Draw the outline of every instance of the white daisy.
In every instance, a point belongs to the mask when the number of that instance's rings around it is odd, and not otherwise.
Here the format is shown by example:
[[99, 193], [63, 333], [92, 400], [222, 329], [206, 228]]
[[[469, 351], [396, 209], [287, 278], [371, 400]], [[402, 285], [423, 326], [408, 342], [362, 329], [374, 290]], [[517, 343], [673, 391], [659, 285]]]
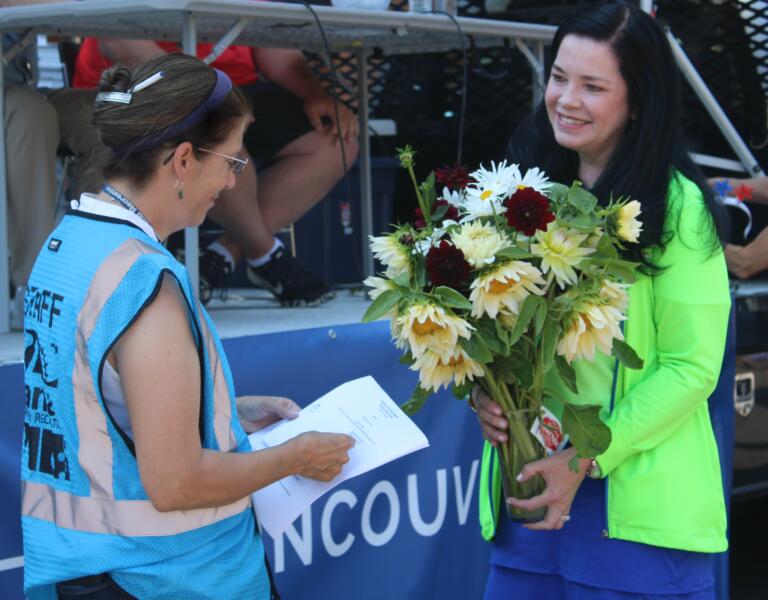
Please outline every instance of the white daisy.
[[546, 192], [552, 185], [545, 173], [537, 167], [528, 170], [522, 178], [517, 187], [530, 187], [542, 194]]

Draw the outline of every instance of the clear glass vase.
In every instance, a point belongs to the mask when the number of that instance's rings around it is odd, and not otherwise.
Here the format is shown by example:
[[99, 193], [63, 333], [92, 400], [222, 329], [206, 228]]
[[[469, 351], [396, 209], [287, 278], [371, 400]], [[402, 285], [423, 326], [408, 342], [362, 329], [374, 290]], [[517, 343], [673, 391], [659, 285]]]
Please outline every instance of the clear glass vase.
[[510, 427], [508, 440], [505, 444], [505, 448], [501, 449], [502, 484], [507, 515], [512, 520], [519, 522], [531, 523], [543, 520], [546, 515], [546, 506], [530, 511], [511, 506], [505, 499], [512, 497], [519, 499], [529, 499], [542, 493], [545, 487], [545, 483], [542, 477], [537, 475], [523, 482], [519, 482], [516, 478], [525, 465], [545, 457], [545, 450], [541, 443], [530, 432], [530, 425], [525, 413], [518, 415], [507, 415]]

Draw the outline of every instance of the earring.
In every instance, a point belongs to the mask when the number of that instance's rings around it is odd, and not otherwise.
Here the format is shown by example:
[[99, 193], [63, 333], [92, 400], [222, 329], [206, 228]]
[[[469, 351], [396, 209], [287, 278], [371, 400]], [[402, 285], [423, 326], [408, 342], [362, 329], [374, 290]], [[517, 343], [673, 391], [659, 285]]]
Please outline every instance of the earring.
[[179, 200], [183, 200], [184, 196], [183, 187], [183, 185], [178, 178], [173, 188], [178, 190], [177, 192], [178, 198]]
[[184, 199], [184, 195], [183, 188], [180, 188], [178, 191], [178, 198], [179, 200], [183, 200]]

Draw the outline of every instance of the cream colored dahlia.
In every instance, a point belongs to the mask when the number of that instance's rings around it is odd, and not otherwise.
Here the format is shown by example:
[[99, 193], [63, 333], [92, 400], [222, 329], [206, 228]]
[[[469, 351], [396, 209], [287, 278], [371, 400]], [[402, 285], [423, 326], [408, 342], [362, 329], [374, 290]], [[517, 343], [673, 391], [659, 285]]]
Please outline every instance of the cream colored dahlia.
[[410, 368], [419, 372], [419, 379], [421, 387], [427, 390], [431, 389], [436, 393], [442, 385], [446, 388], [454, 381], [459, 385], [463, 384], [467, 379], [472, 380], [483, 375], [482, 365], [468, 356], [462, 348], [457, 347], [453, 353], [447, 358], [433, 352], [428, 351], [421, 355]]
[[400, 243], [399, 239], [393, 235], [385, 235], [383, 236], [370, 236], [370, 247], [375, 257], [387, 267], [386, 274], [388, 278], [394, 278], [404, 273], [411, 274], [410, 248]]
[[471, 313], [473, 317], [481, 317], [484, 313], [494, 319], [501, 311], [518, 315], [520, 307], [527, 296], [531, 294], [542, 295], [546, 284], [539, 269], [529, 263], [522, 261], [512, 261], [501, 264], [491, 271], [483, 274], [475, 279], [471, 285], [470, 301], [474, 304]]
[[453, 354], [457, 345], [459, 337], [469, 339], [474, 328], [465, 320], [447, 312], [444, 308], [434, 304], [419, 302], [408, 307], [404, 314], [396, 319], [401, 337], [407, 340], [414, 357], [418, 358], [428, 350], [441, 356], [448, 360]]
[[571, 229], [554, 226], [551, 223], [546, 232], [537, 232], [535, 238], [537, 242], [531, 245], [531, 251], [542, 258], [541, 268], [544, 273], [551, 271], [562, 289], [568, 283], [573, 284], [577, 282], [577, 277], [574, 267], [586, 256], [593, 253], [596, 249], [582, 246], [588, 236]]
[[475, 221], [464, 225], [450, 237], [455, 247], [462, 251], [467, 261], [475, 268], [486, 266], [494, 262], [496, 253], [505, 248], [511, 246], [511, 242], [494, 227], [488, 224], [484, 224], [479, 221]]

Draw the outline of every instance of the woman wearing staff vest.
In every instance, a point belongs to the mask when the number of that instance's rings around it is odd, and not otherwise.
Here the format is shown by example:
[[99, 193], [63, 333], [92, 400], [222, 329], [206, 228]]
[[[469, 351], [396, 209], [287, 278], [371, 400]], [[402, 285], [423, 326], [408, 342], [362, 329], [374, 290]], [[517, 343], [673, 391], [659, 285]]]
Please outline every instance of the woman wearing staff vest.
[[232, 187], [245, 162], [239, 155], [249, 112], [247, 103], [226, 75], [187, 55], [162, 55], [131, 71], [119, 66], [104, 72], [93, 110], [94, 123], [112, 155], [104, 171], [107, 183], [98, 195], [84, 194], [47, 240], [38, 257], [26, 292], [26, 384], [28, 392], [22, 465], [22, 522], [24, 538], [25, 592], [34, 598], [149, 598], [270, 598], [270, 584], [249, 493], [294, 473], [326, 482], [339, 473], [353, 441], [346, 435], [306, 433], [278, 447], [252, 453], [245, 432], [298, 413], [298, 407], [286, 398], [235, 397], [230, 370], [210, 318], [195, 298], [186, 271], [160, 244], [171, 232], [200, 224], [221, 191]]
[[613, 433], [609, 448], [593, 460], [580, 458], [578, 471], [569, 469], [572, 447], [525, 466], [519, 477], [543, 476], [547, 488], [533, 499], [506, 499], [515, 506], [530, 509], [546, 506], [548, 516], [541, 522], [524, 525], [505, 519], [494, 445], [506, 439], [507, 425], [499, 406], [482, 393], [474, 394], [486, 443], [480, 501], [482, 534], [495, 541], [485, 599], [524, 598], [611, 600], [649, 599], [712, 600], [715, 595], [709, 554], [726, 551], [726, 515], [717, 450], [706, 401], [715, 387], [722, 364], [730, 302], [721, 242], [722, 222], [710, 190], [691, 161], [682, 143], [679, 75], [666, 38], [651, 16], [628, 4], [610, 3], [582, 11], [560, 27], [553, 41], [553, 62], [543, 102], [510, 138], [509, 158], [523, 167], [541, 166], [553, 179], [567, 183], [579, 178], [602, 202], [624, 195], [640, 201], [643, 229], [638, 242], [627, 246], [627, 257], [642, 263], [643, 273], [629, 289], [628, 319], [623, 330], [627, 341], [645, 361], [642, 370], [627, 370], [610, 357], [598, 353], [595, 362], [574, 361], [581, 393], [576, 397], [561, 382], [549, 381], [547, 393], [552, 411], [562, 414], [561, 398], [573, 403], [602, 404], [601, 417]]

